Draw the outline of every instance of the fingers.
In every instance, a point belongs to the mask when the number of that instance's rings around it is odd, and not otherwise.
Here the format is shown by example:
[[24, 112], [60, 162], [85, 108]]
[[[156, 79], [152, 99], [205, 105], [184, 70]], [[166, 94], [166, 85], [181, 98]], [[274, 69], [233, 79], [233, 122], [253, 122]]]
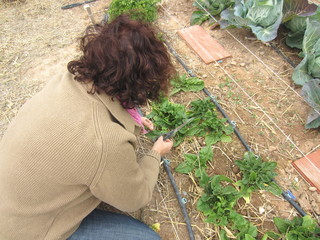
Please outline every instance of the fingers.
[[142, 123], [143, 125], [151, 130], [154, 130], [154, 126], [152, 122], [152, 120], [151, 122], [148, 118], [142, 117], [141, 120], [142, 118]]
[[169, 139], [165, 140], [163, 140], [163, 136], [160, 136], [154, 144], [153, 148], [152, 149], [158, 152], [162, 155], [163, 155], [169, 152], [171, 149], [173, 145], [173, 141]]

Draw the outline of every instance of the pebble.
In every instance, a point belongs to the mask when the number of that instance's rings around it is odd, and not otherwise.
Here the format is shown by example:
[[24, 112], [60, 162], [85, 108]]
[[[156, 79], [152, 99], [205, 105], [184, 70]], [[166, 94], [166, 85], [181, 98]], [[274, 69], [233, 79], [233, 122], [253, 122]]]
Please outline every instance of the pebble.
[[277, 150], [277, 147], [273, 146], [270, 146], [269, 149], [270, 152]]
[[239, 64], [241, 67], [245, 67], [247, 65], [245, 63], [241, 63]]
[[230, 64], [233, 65], [237, 65], [237, 62], [233, 61], [232, 60]]
[[232, 167], [232, 169], [233, 173], [238, 174], [240, 172], [240, 168], [239, 167], [235, 165], [236, 166]]
[[317, 188], [315, 187], [309, 187], [309, 191], [313, 192], [317, 191]]
[[266, 211], [265, 210], [263, 207], [259, 207], [259, 213], [262, 214]]

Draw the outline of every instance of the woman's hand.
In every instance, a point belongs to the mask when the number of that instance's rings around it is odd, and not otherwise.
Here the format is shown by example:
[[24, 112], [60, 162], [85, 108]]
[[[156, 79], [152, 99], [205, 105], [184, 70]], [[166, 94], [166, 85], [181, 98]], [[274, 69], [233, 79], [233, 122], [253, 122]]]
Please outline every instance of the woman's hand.
[[154, 126], [152, 122], [152, 121], [149, 120], [149, 119], [145, 117], [141, 117], [142, 124], [150, 130], [152, 130], [150, 131], [154, 130]]
[[162, 156], [170, 151], [173, 145], [173, 141], [169, 139], [165, 140], [163, 140], [163, 136], [160, 136], [154, 144], [152, 148], [152, 150], [157, 151]]

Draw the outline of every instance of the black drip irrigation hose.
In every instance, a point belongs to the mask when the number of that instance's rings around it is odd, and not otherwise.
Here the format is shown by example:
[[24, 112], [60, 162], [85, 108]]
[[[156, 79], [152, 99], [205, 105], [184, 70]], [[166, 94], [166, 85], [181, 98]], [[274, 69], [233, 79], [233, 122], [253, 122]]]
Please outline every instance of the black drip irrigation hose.
[[293, 64], [293, 61], [284, 54], [280, 49], [270, 42], [271, 43], [269, 43], [272, 49], [274, 50], [282, 57], [294, 68], [297, 66], [294, 62]]
[[[184, 217], [189, 235], [190, 240], [195, 240], [195, 239], [191, 224], [187, 211], [185, 204], [186, 204], [187, 200], [181, 197], [179, 190], [177, 186], [173, 175], [170, 168], [170, 162], [169, 160], [165, 158], [161, 158], [161, 161], [166, 172], [169, 178], [171, 184], [173, 188], [177, 198]], [[137, 108], [138, 111], [141, 116], [145, 116], [144, 115], [140, 108]]]
[[181, 197], [179, 190], [176, 184], [170, 168], [170, 162], [168, 159], [162, 158], [160, 159], [163, 161], [163, 165], [169, 177], [170, 181], [178, 200], [180, 206], [183, 214], [184, 215], [184, 219], [186, 223], [187, 229], [189, 234], [190, 240], [194, 240], [195, 239], [191, 224], [187, 211], [185, 204], [186, 204], [186, 200], [185, 199]]
[[[234, 122], [230, 120], [226, 113], [218, 103], [216, 100], [216, 97], [211, 94], [205, 87], [203, 90], [205, 94], [209, 96], [212, 101], [216, 106], [223, 116], [227, 119], [228, 123], [232, 125], [237, 136], [243, 145], [246, 149], [248, 151], [252, 152], [251, 148], [248, 145], [241, 135], [237, 128], [236, 127]], [[295, 202], [295, 198], [292, 193], [288, 190], [284, 192], [277, 182], [273, 179], [273, 183], [274, 181], [280, 188], [282, 192], [281, 194], [285, 200], [287, 200], [297, 211], [301, 216], [303, 216], [307, 215], [303, 209]], [[179, 62], [185, 69], [191, 77], [196, 77], [192, 70], [191, 71], [188, 67], [182, 60], [176, 52], [170, 45], [167, 41], [164, 41], [170, 51], [176, 58]]]

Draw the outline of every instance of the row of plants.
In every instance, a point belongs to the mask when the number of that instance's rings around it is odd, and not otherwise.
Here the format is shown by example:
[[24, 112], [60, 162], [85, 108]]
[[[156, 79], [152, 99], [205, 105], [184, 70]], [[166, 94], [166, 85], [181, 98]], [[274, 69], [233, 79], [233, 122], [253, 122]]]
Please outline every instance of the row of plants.
[[[198, 154], [188, 153], [184, 155], [185, 160], [176, 168], [177, 173], [191, 173], [195, 175], [199, 184], [203, 189], [203, 193], [197, 204], [197, 208], [207, 217], [206, 221], [214, 224], [220, 228], [220, 240], [235, 239], [242, 239], [249, 240], [256, 239], [258, 232], [257, 228], [236, 211], [236, 203], [241, 199], [249, 202], [253, 191], [260, 189], [269, 191], [277, 195], [281, 194], [281, 189], [271, 180], [277, 175], [274, 171], [277, 163], [264, 161], [250, 152], [245, 153], [243, 161], [235, 161], [241, 171], [242, 179], [235, 182], [226, 176], [221, 175], [209, 176], [207, 172], [207, 162], [213, 159], [212, 145], [218, 142], [230, 142], [233, 129], [224, 118], [219, 118], [214, 104], [208, 99], [192, 101], [187, 109], [183, 104], [172, 103], [168, 98], [163, 98], [160, 102], [152, 103], [152, 111], [148, 116], [155, 124], [156, 130], [148, 134], [153, 140], [163, 133], [175, 128], [193, 117], [192, 123], [186, 127], [181, 129], [174, 138], [175, 147], [192, 136], [205, 139], [206, 146], [202, 148]], [[274, 222], [280, 233], [270, 232], [265, 233], [261, 239], [286, 239], [290, 240], [303, 239], [313, 240], [319, 238], [320, 230], [315, 221], [309, 215], [302, 218], [296, 217], [292, 220], [274, 218]], [[132, 18], [152, 22], [157, 18], [157, 4], [161, 0], [113, 0], [108, 11], [111, 20], [123, 13], [129, 13]], [[197, 78], [189, 78], [184, 75], [171, 80], [172, 87], [171, 96], [182, 91], [201, 91], [204, 87], [203, 81]], [[232, 5], [234, 1], [225, 1], [221, 0], [218, 7], [219, 11], [225, 8], [221, 3], [228, 2]], [[204, 1], [207, 3], [212, 1]]]
[[220, 16], [219, 23], [222, 29], [234, 27], [241, 28], [247, 28], [251, 30], [260, 41], [267, 42], [273, 40], [277, 37], [280, 26], [284, 26], [288, 31], [286, 35], [286, 44], [292, 48], [297, 48], [301, 50], [299, 56], [303, 58], [299, 65], [295, 67], [292, 77], [293, 82], [302, 87], [302, 94], [306, 101], [312, 108], [305, 125], [306, 128], [318, 128], [320, 125], [320, 33], [320, 7], [315, 4], [311, 4], [306, 0], [196, 0], [194, 4], [199, 10], [193, 12], [191, 19], [191, 24], [200, 24], [207, 20], [212, 20], [212, 16]]
[[[219, 238], [222, 240], [234, 239], [243, 240], [262, 239], [260, 240], [275, 239], [285, 239], [289, 240], [298, 239], [314, 240], [318, 238], [320, 233], [320, 229], [317, 225], [315, 220], [308, 216], [302, 218], [297, 217], [292, 220], [278, 218], [274, 218], [274, 222], [279, 232], [269, 231], [258, 237], [258, 230], [256, 226], [248, 221], [244, 216], [237, 212], [237, 204], [242, 198], [246, 203], [250, 203], [251, 197], [253, 192], [259, 190], [266, 190], [278, 196], [283, 192], [273, 180], [276, 175], [275, 169], [277, 164], [274, 162], [264, 161], [259, 157], [250, 152], [246, 152], [242, 160], [236, 160], [235, 163], [240, 169], [241, 180], [235, 181], [223, 175], [218, 175], [208, 176], [207, 163], [213, 160], [213, 154], [212, 145], [218, 142], [228, 142], [232, 141], [233, 128], [227, 124], [225, 119], [218, 116], [215, 106], [209, 98], [202, 100], [195, 100], [190, 103], [188, 108], [181, 104], [173, 103], [167, 98], [163, 98], [160, 102], [151, 104], [152, 110], [148, 116], [155, 124], [156, 130], [148, 135], [151, 139], [154, 139], [163, 133], [175, 128], [191, 118], [195, 119], [186, 127], [181, 129], [174, 138], [175, 146], [187, 141], [189, 137], [205, 138], [205, 146], [197, 153], [184, 153], [184, 160], [175, 169], [176, 172], [183, 174], [193, 174], [197, 182], [202, 189], [202, 194], [197, 203], [197, 209], [203, 213], [206, 218], [206, 222], [213, 224], [219, 228]], [[185, 74], [172, 80], [171, 96], [179, 92], [191, 91], [196, 92], [201, 90], [205, 87], [203, 81], [197, 78], [188, 78]]]

